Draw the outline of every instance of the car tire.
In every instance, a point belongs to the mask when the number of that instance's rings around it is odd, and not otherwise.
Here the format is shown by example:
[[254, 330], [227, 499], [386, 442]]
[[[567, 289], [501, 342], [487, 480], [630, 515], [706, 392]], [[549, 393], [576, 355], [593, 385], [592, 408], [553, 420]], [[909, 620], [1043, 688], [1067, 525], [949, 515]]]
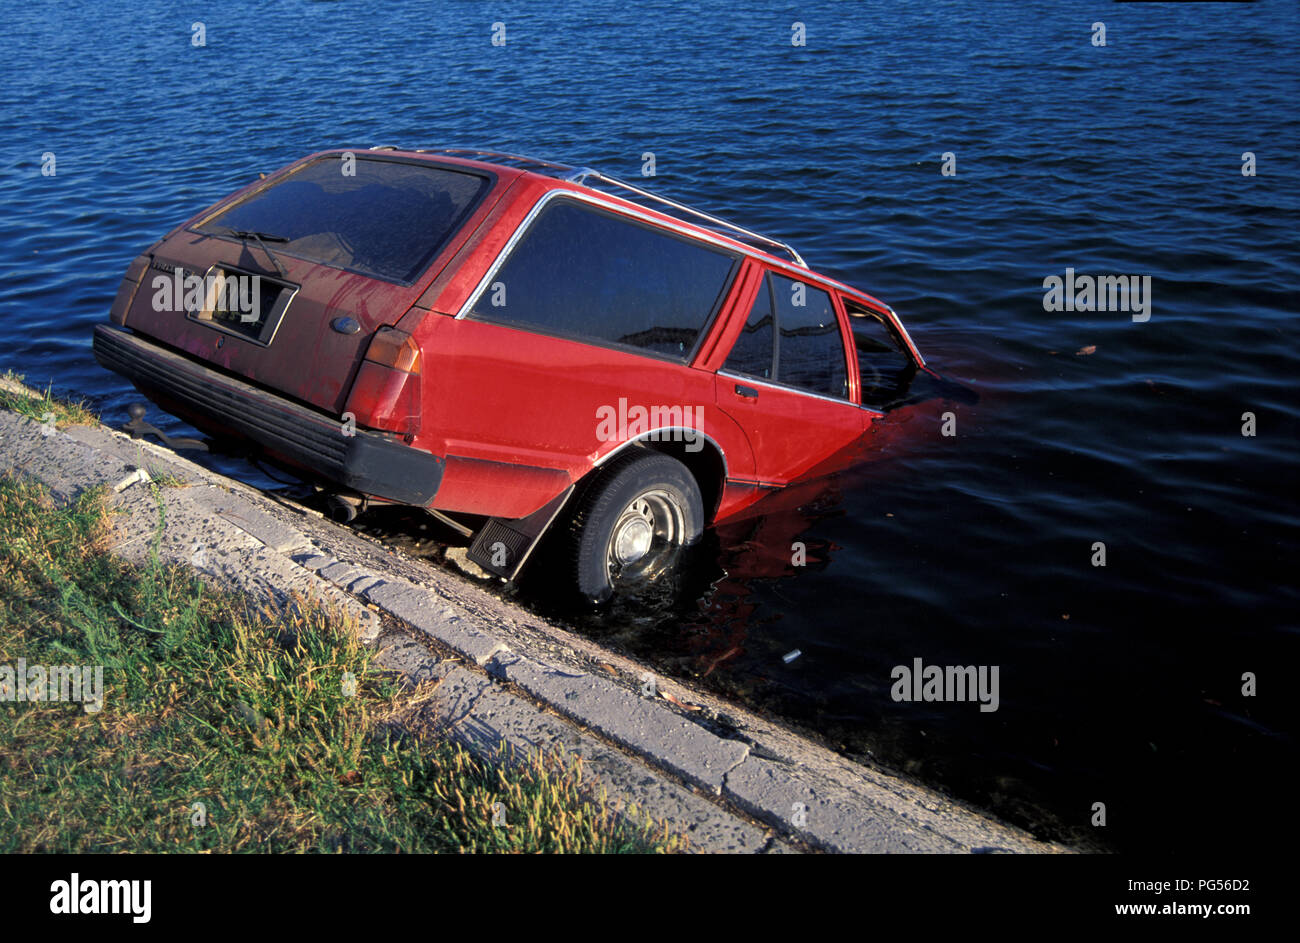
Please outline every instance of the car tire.
[[569, 578], [580, 597], [591, 605], [607, 602], [617, 591], [650, 582], [671, 569], [681, 548], [697, 542], [704, 530], [704, 511], [700, 488], [685, 464], [667, 455], [634, 446], [615, 458], [580, 489], [568, 527], [564, 558]]

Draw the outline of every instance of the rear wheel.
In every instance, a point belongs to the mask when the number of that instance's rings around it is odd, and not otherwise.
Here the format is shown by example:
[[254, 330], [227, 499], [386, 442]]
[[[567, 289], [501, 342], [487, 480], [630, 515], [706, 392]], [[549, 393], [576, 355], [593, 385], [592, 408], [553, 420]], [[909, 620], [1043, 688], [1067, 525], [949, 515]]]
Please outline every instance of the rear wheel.
[[670, 456], [635, 447], [618, 456], [587, 485], [579, 497], [568, 530], [566, 561], [568, 574], [580, 595], [591, 603], [605, 602], [617, 591], [636, 588], [663, 576], [675, 566], [681, 548], [697, 542], [703, 531], [704, 512], [700, 488], [686, 466]]

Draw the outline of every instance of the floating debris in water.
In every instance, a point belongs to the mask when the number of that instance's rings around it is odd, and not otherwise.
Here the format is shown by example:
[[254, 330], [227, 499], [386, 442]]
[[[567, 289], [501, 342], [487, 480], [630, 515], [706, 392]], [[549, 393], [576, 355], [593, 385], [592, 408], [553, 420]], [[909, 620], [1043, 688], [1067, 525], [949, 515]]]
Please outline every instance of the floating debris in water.
[[800, 657], [802, 653], [800, 649], [795, 649], [783, 656], [783, 661], [787, 664], [789, 664]]
[[681, 700], [670, 693], [661, 691], [660, 696], [669, 702], [680, 708], [690, 711], [698, 711], [703, 708], [699, 705], [688, 703]]
[[740, 653], [742, 649], [738, 646], [733, 646], [721, 655], [711, 661], [708, 668], [703, 674], [705, 678], [722, 662]]

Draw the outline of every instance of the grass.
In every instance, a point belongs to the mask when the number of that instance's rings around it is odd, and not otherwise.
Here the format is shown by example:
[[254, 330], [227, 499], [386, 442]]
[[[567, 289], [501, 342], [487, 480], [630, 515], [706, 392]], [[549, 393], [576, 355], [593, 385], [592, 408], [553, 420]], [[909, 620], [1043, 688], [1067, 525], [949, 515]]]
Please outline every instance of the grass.
[[94, 425], [99, 421], [97, 416], [82, 403], [76, 403], [54, 398], [49, 387], [44, 392], [34, 391], [35, 396], [9, 389], [5, 384], [23, 384], [24, 377], [7, 370], [0, 379], [0, 408], [5, 408], [41, 423], [53, 419], [56, 429], [72, 425]]
[[583, 782], [581, 764], [551, 753], [478, 758], [415, 721], [428, 708], [429, 686], [410, 691], [376, 670], [346, 619], [312, 601], [296, 598], [283, 607], [262, 605], [206, 587], [191, 570], [159, 563], [156, 540], [150, 563], [135, 567], [108, 552], [104, 492], [85, 494], [73, 505], [57, 506], [42, 486], [27, 479], [0, 476], [0, 668], [17, 665], [104, 665], [103, 709], [89, 713], [81, 702], [0, 702], [0, 852], [666, 852], [682, 850], [686, 840], [646, 817], [617, 814]]
[[159, 469], [155, 466], [145, 465], [146, 471], [149, 475], [151, 484], [158, 488], [183, 488], [188, 487], [188, 483], [183, 479], [169, 471]]

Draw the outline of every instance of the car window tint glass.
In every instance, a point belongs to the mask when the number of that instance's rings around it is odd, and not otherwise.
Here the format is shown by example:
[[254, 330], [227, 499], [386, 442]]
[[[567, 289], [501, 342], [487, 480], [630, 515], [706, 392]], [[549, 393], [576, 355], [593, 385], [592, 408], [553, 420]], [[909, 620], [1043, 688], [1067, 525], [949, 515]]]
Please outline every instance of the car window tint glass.
[[905, 396], [916, 370], [914, 361], [880, 313], [853, 302], [845, 302], [859, 366], [861, 398], [862, 405], [885, 410]]
[[746, 322], [735, 342], [722, 369], [757, 378], [771, 379], [773, 375], [773, 361], [775, 333], [769, 281], [765, 278], [759, 290]]
[[826, 292], [805, 283], [774, 274], [771, 278], [779, 335], [777, 350], [777, 381], [820, 394], [848, 399], [847, 365], [836, 313], [830, 295]]
[[[336, 158], [325, 158], [308, 164], [282, 180], [201, 224], [200, 232], [220, 234], [224, 228], [281, 236], [288, 241], [266, 241], [272, 252], [278, 252], [396, 282], [411, 282], [429, 265], [439, 249], [457, 231], [491, 183], [487, 177], [425, 165], [363, 158], [348, 163]], [[264, 256], [255, 241], [250, 241], [254, 256]]]
[[473, 306], [470, 317], [506, 323], [557, 335], [632, 348], [686, 361], [728, 285], [735, 260], [732, 255], [566, 200], [557, 200], [542, 211]]

